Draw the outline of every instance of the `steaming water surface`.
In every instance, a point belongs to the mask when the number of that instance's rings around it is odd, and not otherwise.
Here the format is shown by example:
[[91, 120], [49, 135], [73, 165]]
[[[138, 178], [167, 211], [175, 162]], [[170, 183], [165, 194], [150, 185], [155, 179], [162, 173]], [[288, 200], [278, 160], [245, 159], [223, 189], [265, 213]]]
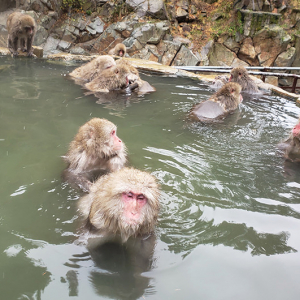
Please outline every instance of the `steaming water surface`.
[[[76, 67], [29, 59], [2, 58], [0, 62], [0, 135], [1, 167], [0, 232], [0, 285], [1, 299], [66, 299], [73, 297], [77, 299], [241, 299], [299, 299], [300, 251], [300, 166], [286, 165], [276, 150], [276, 145], [284, 139], [297, 121], [300, 111], [293, 101], [273, 96], [263, 96], [244, 100], [239, 109], [223, 123], [206, 126], [188, 122], [186, 116], [193, 105], [208, 98], [214, 91], [198, 82], [185, 78], [141, 76], [157, 88], [158, 92], [140, 97], [133, 95], [119, 95], [117, 100], [106, 103], [92, 95], [85, 95], [85, 91], [65, 76]], [[151, 172], [157, 177], [162, 189], [162, 206], [155, 238], [147, 249], [154, 252], [145, 260], [139, 258], [139, 253], [135, 253], [133, 264], [124, 248], [102, 249], [101, 253], [89, 253], [85, 245], [79, 242], [78, 232], [81, 222], [76, 211], [76, 203], [81, 194], [61, 181], [60, 175], [65, 166], [61, 158], [79, 127], [92, 117], [106, 118], [118, 125], [118, 135], [127, 145], [131, 166]]]

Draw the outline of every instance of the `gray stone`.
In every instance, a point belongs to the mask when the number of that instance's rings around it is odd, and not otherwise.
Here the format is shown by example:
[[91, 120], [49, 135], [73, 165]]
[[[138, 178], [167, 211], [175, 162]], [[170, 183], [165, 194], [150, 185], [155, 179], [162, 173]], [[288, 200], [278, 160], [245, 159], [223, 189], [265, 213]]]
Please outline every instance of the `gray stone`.
[[219, 43], [214, 43], [208, 55], [209, 61], [209, 65], [216, 66], [231, 66], [235, 58], [237, 57], [236, 54], [231, 51], [221, 44]]
[[69, 49], [70, 49], [71, 45], [72, 44], [66, 41], [61, 40], [58, 44], [57, 47], [59, 49], [65, 52], [66, 51]]
[[48, 35], [48, 31], [43, 27], [38, 25], [37, 27], [37, 31], [35, 35], [33, 43], [34, 45], [38, 46], [44, 43], [45, 42], [46, 42]]
[[79, 47], [74, 46], [76, 47], [72, 47], [69, 52], [72, 54], [81, 55], [88, 55], [88, 51], [87, 53], [83, 48]]
[[274, 63], [274, 66], [281, 67], [291, 67], [293, 63], [296, 56], [296, 51], [295, 47], [290, 47], [288, 50], [280, 54], [277, 58]]
[[141, 50], [143, 47], [143, 45], [136, 39], [132, 37], [129, 38], [124, 40], [123, 43], [126, 46], [128, 54], [129, 53], [134, 52], [138, 50]]
[[96, 34], [100, 34], [103, 33], [104, 29], [104, 25], [105, 25], [103, 21], [98, 17], [94, 19], [93, 22], [92, 22], [87, 26], [90, 28], [94, 30], [95, 30]]
[[149, 0], [149, 10], [146, 14], [152, 17], [157, 18], [161, 20], [166, 20], [168, 19], [167, 16], [165, 5], [163, 0]]
[[195, 66], [199, 64], [200, 62], [196, 56], [186, 47], [182, 45], [173, 62], [172, 65], [179, 66]]
[[60, 40], [56, 39], [51, 36], [50, 35], [47, 39], [47, 40], [43, 48], [44, 48], [44, 53], [48, 54], [49, 53], [53, 53], [53, 51], [57, 49], [58, 43], [59, 45]]
[[239, 51], [240, 45], [240, 44], [236, 42], [234, 38], [230, 37], [228, 37], [223, 44], [225, 45], [223, 46], [225, 46], [232, 51], [236, 53]]
[[[175, 57], [180, 48], [181, 44], [179, 43], [168, 41], [162, 41], [158, 46], [158, 48], [159, 52], [163, 52], [161, 57], [161, 61], [160, 61], [162, 64], [170, 66], [172, 64], [173, 60]], [[163, 49], [163, 51], [159, 50], [162, 49]]]
[[300, 35], [296, 35], [295, 38], [295, 46], [296, 52], [294, 61], [292, 65], [294, 67], [300, 67]]

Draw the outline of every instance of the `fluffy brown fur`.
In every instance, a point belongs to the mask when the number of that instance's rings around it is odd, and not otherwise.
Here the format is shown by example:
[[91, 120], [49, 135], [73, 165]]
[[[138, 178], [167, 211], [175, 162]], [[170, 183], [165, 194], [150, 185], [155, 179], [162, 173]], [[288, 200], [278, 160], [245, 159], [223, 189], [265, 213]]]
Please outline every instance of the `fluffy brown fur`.
[[89, 62], [74, 70], [69, 74], [72, 78], [76, 79], [80, 79], [84, 80], [88, 82], [92, 81], [95, 77], [99, 76], [100, 73], [104, 70], [116, 65], [115, 61], [114, 60], [111, 56], [107, 55], [102, 55], [98, 57]]
[[[120, 170], [104, 176], [97, 180], [91, 189], [91, 193], [79, 200], [79, 210], [86, 219], [89, 229], [94, 232], [104, 234], [116, 234], [121, 235], [122, 241], [126, 242], [129, 237], [143, 235], [151, 233], [154, 229], [157, 220], [159, 209], [159, 195], [160, 197], [159, 187], [156, 181], [155, 177], [146, 172], [131, 168], [124, 168]], [[124, 204], [120, 196], [125, 192], [130, 192], [142, 194], [147, 198], [147, 203], [142, 209], [138, 223], [129, 223], [123, 218]]]
[[122, 57], [125, 56], [126, 52], [126, 46], [124, 44], [120, 43], [118, 43], [115, 47], [110, 50], [109, 50], [108, 54], [110, 55], [114, 55]]
[[240, 95], [241, 91], [241, 87], [238, 83], [230, 82], [224, 85], [214, 94], [206, 101], [200, 103], [195, 106], [192, 110], [190, 115], [192, 119], [197, 120], [204, 121], [208, 121], [211, 119], [218, 119], [223, 118], [229, 113], [233, 111], [237, 108], [239, 104], [242, 100], [242, 96]]
[[241, 85], [242, 89], [243, 92], [252, 93], [259, 93], [258, 87], [257, 86], [253, 79], [250, 78], [247, 71], [244, 67], [237, 67], [231, 70], [231, 75], [229, 81], [234, 82], [236, 82]]
[[105, 70], [102, 72], [90, 82], [86, 84], [85, 83], [85, 88], [93, 92], [108, 92], [114, 90], [126, 88], [129, 84], [129, 80], [128, 78], [130, 74], [129, 69], [123, 66], [122, 66], [117, 65]]
[[6, 25], [8, 32], [8, 48], [15, 58], [18, 54], [18, 44], [20, 44], [21, 49], [24, 53], [26, 50], [29, 57], [33, 56], [32, 44], [36, 30], [36, 24], [33, 18], [29, 15], [18, 12], [14, 12], [8, 16]]
[[114, 149], [114, 143], [110, 133], [116, 130], [116, 126], [111, 122], [105, 119], [93, 118], [82, 126], [80, 128], [74, 139], [70, 144], [69, 149], [64, 159], [68, 164], [66, 178], [73, 181], [83, 189], [88, 191], [91, 185], [91, 184], [84, 174], [93, 171], [101, 170], [110, 172], [118, 170], [126, 164], [126, 147], [122, 142], [119, 150]]

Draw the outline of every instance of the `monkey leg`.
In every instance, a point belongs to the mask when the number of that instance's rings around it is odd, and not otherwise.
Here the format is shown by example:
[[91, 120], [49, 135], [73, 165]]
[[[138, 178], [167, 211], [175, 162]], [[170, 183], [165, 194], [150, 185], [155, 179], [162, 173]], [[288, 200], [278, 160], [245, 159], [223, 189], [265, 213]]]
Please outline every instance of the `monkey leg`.
[[24, 52], [28, 51], [27, 50], [25, 47], [25, 40], [26, 39], [22, 38], [20, 40], [21, 51]]
[[27, 56], [29, 57], [32, 57], [33, 56], [33, 52], [32, 43], [33, 37], [28, 37], [27, 40], [27, 54], [28, 52]]
[[18, 37], [16, 37], [12, 40], [10, 36], [8, 39], [8, 47], [10, 51], [13, 55], [13, 57], [19, 56], [18, 55]]

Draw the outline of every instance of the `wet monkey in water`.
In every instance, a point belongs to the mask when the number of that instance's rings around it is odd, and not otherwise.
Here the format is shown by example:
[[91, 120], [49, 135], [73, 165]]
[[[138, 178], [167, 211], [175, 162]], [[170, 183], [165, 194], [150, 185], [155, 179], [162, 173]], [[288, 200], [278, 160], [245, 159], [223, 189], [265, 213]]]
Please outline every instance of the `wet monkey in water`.
[[66, 169], [63, 173], [63, 178], [70, 183], [81, 188], [82, 190], [88, 192], [94, 179], [98, 177], [100, 172], [112, 172], [121, 169], [126, 164], [126, 147], [116, 134], [117, 130], [116, 125], [106, 119], [94, 118], [81, 126], [73, 141], [70, 143], [68, 152], [64, 158], [68, 165]]
[[108, 54], [110, 55], [114, 55], [122, 57], [125, 56], [126, 52], [126, 46], [124, 44], [120, 43], [118, 43], [115, 47], [110, 50], [109, 50]]
[[121, 242], [124, 243], [131, 237], [145, 236], [153, 232], [157, 220], [159, 209], [159, 198], [160, 194], [159, 187], [154, 176], [146, 172], [131, 168], [123, 168], [119, 170], [108, 174], [99, 178], [90, 189], [90, 193], [79, 200], [79, 210], [86, 221], [86, 227], [92, 234], [99, 234], [103, 237], [108, 236], [114, 237], [117, 236], [121, 238]]
[[8, 33], [8, 47], [10, 51], [14, 57], [18, 56], [18, 44], [20, 44], [21, 49], [24, 53], [25, 51], [29, 57], [33, 56], [33, 52], [32, 45], [34, 37], [36, 30], [36, 24], [33, 18], [29, 15], [18, 12], [14, 12], [8, 16], [6, 25]]
[[253, 79], [250, 77], [247, 71], [244, 67], [237, 67], [232, 69], [230, 74], [231, 74], [229, 81], [231, 82], [235, 82], [241, 85], [242, 89], [242, 92], [245, 92], [253, 94], [258, 93], [259, 93], [258, 87], [257, 86]]
[[230, 113], [237, 109], [239, 105], [243, 99], [241, 95], [241, 86], [234, 82], [229, 82], [224, 85], [214, 94], [207, 100], [195, 105], [190, 114], [191, 119], [193, 120], [205, 122], [212, 122], [224, 118]]

